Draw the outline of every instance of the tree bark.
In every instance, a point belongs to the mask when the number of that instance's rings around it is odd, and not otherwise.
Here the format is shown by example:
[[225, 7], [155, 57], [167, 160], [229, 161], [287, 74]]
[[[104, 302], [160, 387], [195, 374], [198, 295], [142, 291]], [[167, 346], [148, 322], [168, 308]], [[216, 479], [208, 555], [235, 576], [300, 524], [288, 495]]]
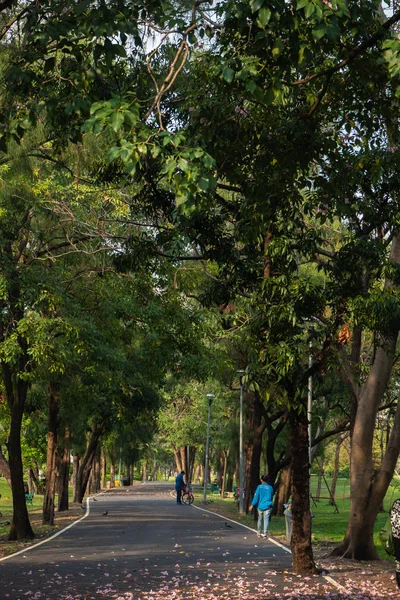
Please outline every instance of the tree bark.
[[80, 463], [80, 457], [76, 454], [74, 452], [73, 459], [73, 471], [72, 476], [73, 498], [73, 503], [77, 503], [78, 502], [77, 497], [78, 499], [78, 475]]
[[99, 424], [92, 429], [85, 454], [80, 463], [77, 476], [77, 502], [82, 503], [86, 490], [95, 455], [98, 443], [103, 430], [103, 424]]
[[260, 482], [260, 464], [263, 434], [266, 428], [266, 424], [263, 418], [263, 410], [262, 401], [259, 394], [247, 392], [243, 395], [247, 402], [247, 411], [246, 428], [249, 434], [245, 442], [245, 454], [246, 458], [245, 465], [245, 495], [244, 506], [246, 514], [256, 489]]
[[324, 458], [322, 455], [320, 463], [319, 464], [319, 471], [318, 475], [317, 488], [316, 492], [315, 501], [320, 501], [321, 495], [322, 481], [324, 473]]
[[24, 351], [24, 356], [19, 359], [19, 367], [17, 373], [11, 373], [9, 366], [3, 363], [2, 365], [4, 386], [5, 384], [7, 399], [11, 417], [9, 438], [7, 445], [9, 460], [13, 506], [13, 514], [11, 526], [8, 538], [10, 541], [24, 539], [34, 539], [34, 534], [30, 522], [27, 508], [25, 500], [25, 492], [23, 480], [23, 469], [21, 447], [21, 430], [22, 420], [28, 389], [27, 381], [19, 379], [18, 374], [24, 372], [26, 361], [26, 356]]
[[115, 465], [113, 461], [111, 462], [110, 463], [110, 488], [114, 488], [115, 486]]
[[59, 391], [56, 385], [50, 384], [49, 388], [48, 421], [47, 455], [46, 464], [46, 481], [43, 505], [43, 524], [54, 525], [55, 490], [56, 482], [56, 457], [58, 438], [58, 432], [59, 410], [60, 404]]
[[104, 450], [102, 447], [101, 452], [101, 489], [105, 489], [106, 487], [106, 455]]
[[70, 431], [67, 425], [64, 432], [64, 446], [62, 455], [60, 459], [59, 476], [58, 505], [58, 512], [68, 511], [69, 507], [69, 481], [70, 459]]
[[284, 467], [280, 472], [278, 487], [275, 499], [274, 508], [274, 512], [278, 515], [282, 517], [285, 509], [284, 506], [288, 501], [290, 497], [291, 493], [291, 477], [292, 463]]
[[306, 405], [303, 403], [290, 411], [292, 458], [292, 518], [293, 528], [291, 542], [293, 570], [295, 574], [312, 574], [319, 573], [314, 561], [311, 540], [311, 514], [310, 507], [309, 464], [308, 423]]
[[224, 498], [225, 497], [226, 485], [226, 478], [228, 461], [229, 453], [229, 449], [223, 451], [223, 469], [222, 478], [221, 493], [221, 497]]
[[328, 503], [333, 506], [334, 502], [336, 493], [336, 487], [338, 478], [340, 459], [340, 451], [342, 443], [342, 436], [339, 434], [337, 437], [336, 442], [334, 462], [334, 469], [332, 477], [331, 486], [331, 498]]
[[[378, 470], [374, 468], [372, 448], [377, 414], [391, 375], [398, 334], [398, 330], [393, 330], [391, 338], [383, 339], [376, 351], [374, 360], [368, 376], [360, 391], [352, 435], [350, 459], [350, 514], [345, 537], [342, 543], [332, 554], [359, 560], [374, 560], [379, 558], [373, 542], [374, 524], [381, 504], [393, 475], [400, 448], [400, 409], [398, 400], [394, 425], [382, 464]], [[393, 240], [390, 258], [395, 265], [400, 265], [400, 234], [398, 233]], [[392, 288], [393, 284], [390, 280], [386, 280], [385, 289]]]

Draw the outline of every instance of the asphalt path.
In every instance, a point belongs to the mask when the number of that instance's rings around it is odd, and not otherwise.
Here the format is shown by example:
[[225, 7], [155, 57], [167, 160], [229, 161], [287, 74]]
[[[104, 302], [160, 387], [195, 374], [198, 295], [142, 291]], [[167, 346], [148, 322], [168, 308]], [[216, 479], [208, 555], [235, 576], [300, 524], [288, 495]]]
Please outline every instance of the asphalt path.
[[333, 599], [338, 590], [322, 576], [304, 580], [291, 574], [291, 555], [284, 547], [270, 540], [258, 539], [254, 531], [238, 523], [228, 520], [198, 506], [177, 505], [171, 485], [145, 484], [108, 492], [90, 499], [87, 513], [81, 521], [44, 543], [21, 552], [0, 562], [0, 599], [71, 600], [114, 598], [126, 600], [196, 599], [271, 598], [308, 598], [316, 600], [330, 594]]

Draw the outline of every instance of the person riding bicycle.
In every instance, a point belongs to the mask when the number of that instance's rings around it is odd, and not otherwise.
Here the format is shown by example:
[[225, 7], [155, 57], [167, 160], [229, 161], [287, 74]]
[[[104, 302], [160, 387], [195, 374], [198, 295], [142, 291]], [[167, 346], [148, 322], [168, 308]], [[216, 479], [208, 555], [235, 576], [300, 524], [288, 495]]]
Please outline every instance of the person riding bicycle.
[[175, 489], [177, 493], [177, 504], [182, 504], [182, 493], [186, 485], [184, 479], [185, 471], [180, 471], [182, 472], [177, 475], [175, 482]]

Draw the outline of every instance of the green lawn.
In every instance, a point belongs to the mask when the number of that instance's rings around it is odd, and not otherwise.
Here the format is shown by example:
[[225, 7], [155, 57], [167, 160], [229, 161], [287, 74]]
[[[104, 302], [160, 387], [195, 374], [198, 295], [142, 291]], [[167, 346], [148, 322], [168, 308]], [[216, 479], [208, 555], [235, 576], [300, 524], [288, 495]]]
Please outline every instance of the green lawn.
[[[314, 542], [332, 545], [332, 548], [343, 539], [346, 529], [348, 519], [350, 503], [349, 498], [349, 479], [339, 479], [335, 499], [340, 513], [335, 513], [335, 507], [329, 505], [329, 494], [326, 488], [322, 487], [320, 501], [315, 503], [311, 502], [313, 518], [312, 523], [312, 538]], [[208, 494], [207, 499], [210, 504], [210, 510], [221, 511], [226, 516], [244, 523], [251, 527], [255, 528], [256, 524], [252, 515], [239, 516], [236, 503], [231, 499], [222, 499], [212, 494]], [[391, 559], [384, 550], [379, 539], [379, 532], [388, 518], [388, 512], [378, 515], [375, 527], [375, 533], [374, 538], [378, 553], [382, 559]], [[286, 530], [284, 517], [273, 516], [270, 525], [270, 534], [277, 537], [285, 536]], [[400, 497], [400, 481], [394, 480], [387, 493], [384, 504], [385, 510], [388, 511], [392, 503], [396, 498]], [[312, 475], [311, 486], [311, 494], [315, 495], [317, 484], [317, 477]], [[194, 489], [195, 497], [200, 502], [202, 498], [201, 490]]]

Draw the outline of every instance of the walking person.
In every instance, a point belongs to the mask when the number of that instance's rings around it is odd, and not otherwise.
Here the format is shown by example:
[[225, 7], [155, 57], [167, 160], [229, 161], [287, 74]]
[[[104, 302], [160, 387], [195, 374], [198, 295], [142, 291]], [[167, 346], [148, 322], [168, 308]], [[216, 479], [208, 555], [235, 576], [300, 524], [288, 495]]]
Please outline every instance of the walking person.
[[186, 484], [185, 483], [184, 479], [185, 471], [180, 471], [182, 472], [177, 475], [175, 482], [175, 489], [177, 493], [177, 504], [182, 504], [182, 499], [181, 501], [182, 493], [182, 492]]
[[392, 530], [393, 539], [396, 565], [396, 579], [398, 588], [400, 589], [400, 498], [393, 503], [390, 513], [390, 519]]
[[268, 532], [270, 519], [272, 513], [274, 488], [268, 483], [268, 474], [264, 474], [260, 479], [260, 485], [258, 485], [251, 504], [249, 508], [250, 512], [254, 508], [256, 508], [258, 512], [257, 535], [260, 538], [268, 538], [269, 536]]

